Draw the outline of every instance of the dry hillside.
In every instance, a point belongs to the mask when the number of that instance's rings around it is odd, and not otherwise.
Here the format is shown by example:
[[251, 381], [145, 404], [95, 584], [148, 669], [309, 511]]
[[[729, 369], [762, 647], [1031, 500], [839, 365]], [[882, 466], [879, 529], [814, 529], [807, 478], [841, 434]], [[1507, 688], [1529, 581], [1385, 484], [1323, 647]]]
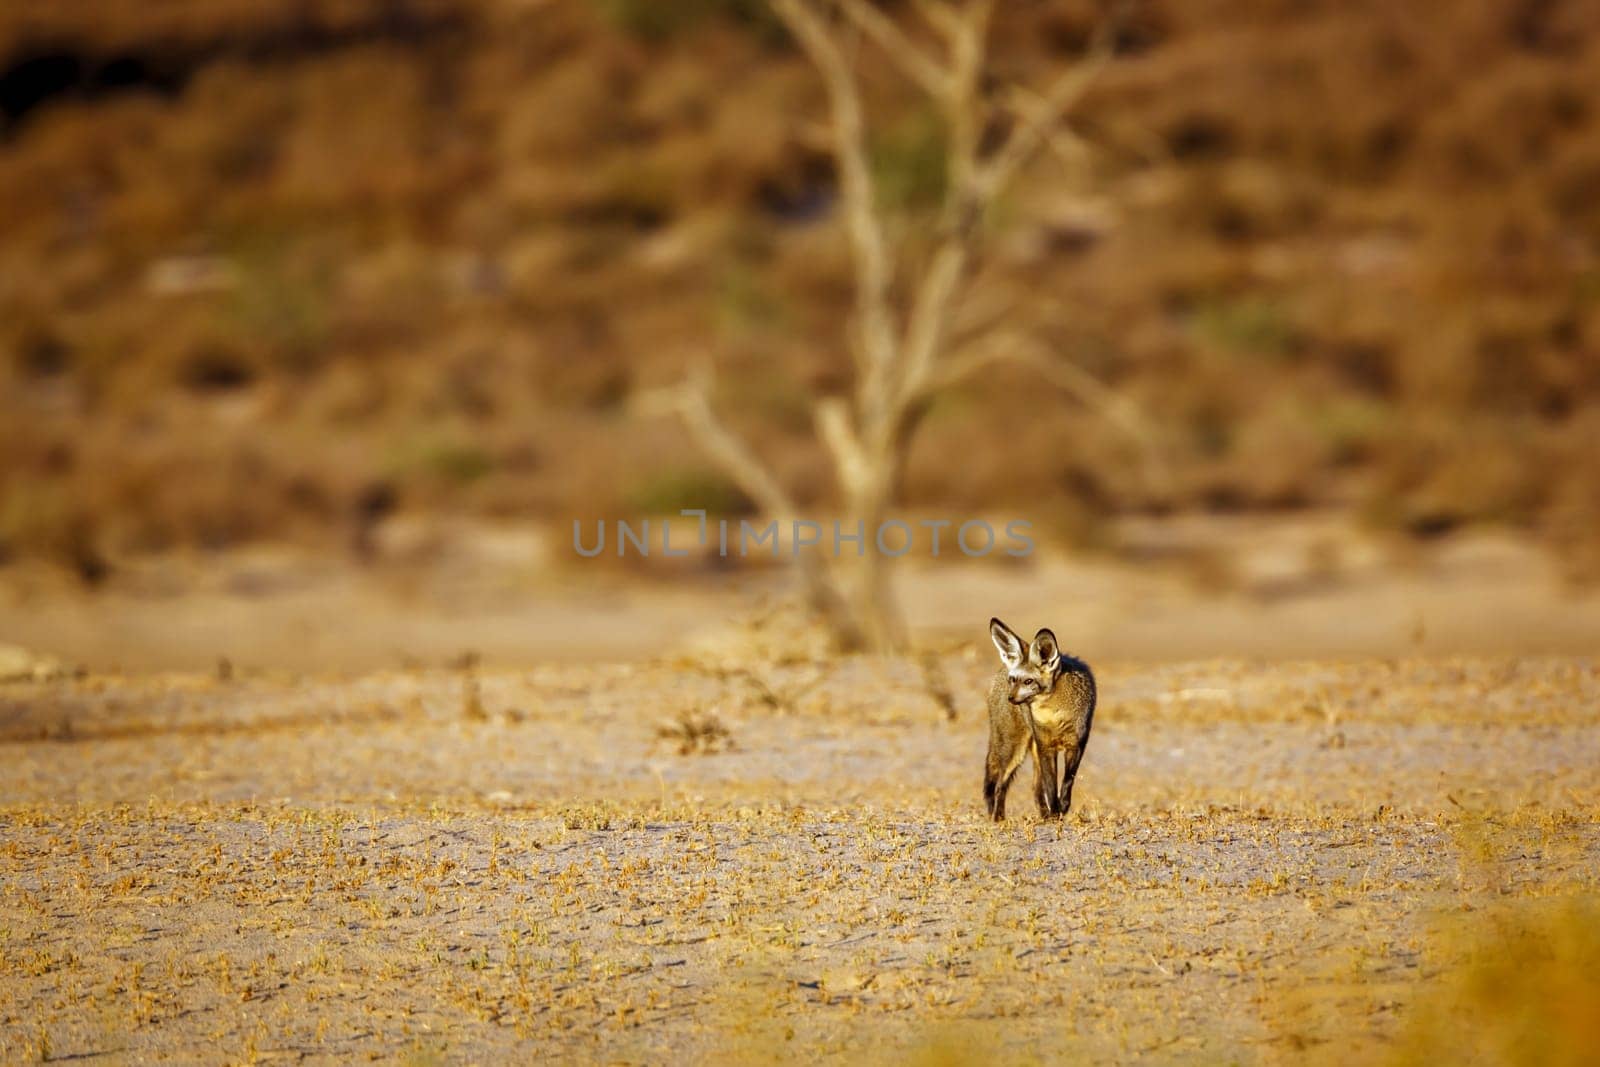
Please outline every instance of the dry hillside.
[[[837, 388], [849, 364], [837, 326], [849, 309], [849, 280], [815, 78], [753, 0], [353, 0], [317, 5], [172, 0], [157, 7], [79, 0], [73, 4], [7, 5], [0, 26], [0, 555], [65, 558], [92, 580], [131, 552], [282, 537], [342, 545], [369, 520], [399, 510], [552, 517], [742, 504], [670, 425], [634, 417], [629, 391], [675, 377], [688, 354], [711, 351], [725, 368], [723, 403], [817, 507], [832, 493], [800, 390]], [[1428, 536], [1473, 521], [1513, 522], [1562, 545], [1576, 572], [1595, 568], [1600, 466], [1600, 10], [1579, 0], [1468, 0], [1425, 8], [1376, 0], [1139, 0], [1117, 29], [1117, 57], [1071, 123], [1096, 150], [1086, 166], [1045, 159], [997, 217], [983, 288], [994, 301], [964, 310], [971, 327], [1007, 315], [1137, 403], [1161, 434], [1142, 445], [1025, 370], [1003, 370], [939, 404], [918, 441], [907, 491], [910, 506], [1018, 508], [1081, 536], [1087, 516], [1176, 509], [1244, 510], [1349, 504], [1374, 521]], [[880, 62], [868, 65], [878, 179], [912, 257], [937, 173], [938, 127]], [[996, 77], [1039, 83], [1084, 48], [1101, 4], [1006, 3], [996, 29]], [[1000, 434], [996, 421], [1019, 405], [1037, 413]]]

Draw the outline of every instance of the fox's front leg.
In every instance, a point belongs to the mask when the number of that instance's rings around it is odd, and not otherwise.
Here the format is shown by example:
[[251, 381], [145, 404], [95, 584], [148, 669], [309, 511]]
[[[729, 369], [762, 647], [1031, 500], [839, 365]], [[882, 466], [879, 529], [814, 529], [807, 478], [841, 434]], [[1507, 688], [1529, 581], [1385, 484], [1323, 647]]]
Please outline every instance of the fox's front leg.
[[1057, 809], [1060, 815], [1066, 815], [1070, 810], [1072, 791], [1076, 775], [1082, 754], [1082, 748], [1076, 748], [1063, 751], [1063, 772]]
[[1035, 740], [1030, 746], [1034, 759], [1035, 781], [1035, 797], [1041, 819], [1049, 819], [1057, 813], [1056, 754], [1054, 750], [1046, 751]]
[[1042, 818], [1053, 818], [1063, 813], [1063, 803], [1061, 799], [1058, 750], [1052, 750], [1048, 752], [1037, 752], [1035, 758], [1036, 775], [1043, 781], [1044, 796], [1040, 803], [1040, 813]]

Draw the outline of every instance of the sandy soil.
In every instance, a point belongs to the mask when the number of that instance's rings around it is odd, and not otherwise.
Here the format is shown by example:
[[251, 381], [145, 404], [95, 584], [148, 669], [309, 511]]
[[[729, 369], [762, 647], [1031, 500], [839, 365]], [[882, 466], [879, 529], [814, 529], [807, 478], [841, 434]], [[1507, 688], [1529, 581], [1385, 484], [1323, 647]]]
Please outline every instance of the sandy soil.
[[[789, 575], [779, 567], [732, 573], [654, 558], [616, 565], [574, 559], [557, 532], [523, 524], [455, 523], [392, 531], [368, 565], [267, 547], [204, 557], [152, 558], [126, 563], [106, 588], [89, 592], [61, 575], [0, 568], [0, 639], [99, 670], [211, 670], [220, 657], [242, 668], [352, 672], [446, 663], [469, 651], [495, 667], [521, 668], [552, 660], [631, 661], [718, 639], [730, 619], [746, 619], [787, 598]], [[1502, 533], [1474, 533], [1419, 547], [1377, 539], [1332, 514], [1283, 519], [1205, 517], [1122, 523], [1110, 552], [1084, 555], [1042, 545], [1036, 559], [1010, 566], [951, 557], [907, 561], [897, 575], [907, 618], [918, 639], [939, 642], [979, 636], [990, 613], [1033, 627], [1048, 622], [1068, 644], [1093, 657], [1158, 662], [1215, 657], [1306, 658], [1461, 654], [1586, 653], [1600, 646], [1600, 590], [1571, 587], [1550, 557], [1533, 543]]]
[[688, 656], [638, 665], [375, 673], [351, 679], [281, 674], [110, 676], [0, 687], [0, 929], [0, 1057], [222, 1060], [496, 1062], [533, 1053], [587, 1063], [925, 1054], [1114, 1063], [1142, 1053], [1169, 1062], [1374, 1059], [1394, 1054], [1493, 930], [1459, 933], [1498, 909], [1595, 891], [1600, 855], [1600, 664], [1576, 657], [1100, 664], [1102, 707], [1068, 820], [1037, 821], [1025, 769], [1006, 826], [984, 823], [977, 789], [984, 737], [980, 695], [991, 652], [978, 646], [952, 650], [940, 665], [960, 707], [948, 721], [911, 664], [862, 660], [773, 664], [751, 672]]

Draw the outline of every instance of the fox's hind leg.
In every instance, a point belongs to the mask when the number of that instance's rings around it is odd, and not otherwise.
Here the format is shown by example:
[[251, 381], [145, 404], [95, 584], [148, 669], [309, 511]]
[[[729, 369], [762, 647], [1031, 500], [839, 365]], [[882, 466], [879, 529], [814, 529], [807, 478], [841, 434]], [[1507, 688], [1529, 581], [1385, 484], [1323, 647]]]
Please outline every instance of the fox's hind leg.
[[1007, 793], [1021, 761], [1020, 759], [1007, 766], [1002, 765], [998, 773], [986, 780], [985, 792], [990, 816], [996, 822], [1004, 821], [1006, 799]]
[[1003, 809], [1004, 795], [1001, 783], [1004, 769], [1003, 762], [997, 750], [997, 739], [992, 735], [986, 759], [983, 791], [986, 809], [989, 815], [994, 818], [998, 799], [1001, 812], [999, 818], [1003, 818]]
[[992, 734], [987, 758], [984, 791], [987, 811], [995, 822], [1004, 821], [1006, 793], [1028, 749], [1028, 744], [1025, 740], [1012, 752], [1006, 751], [1005, 738]]

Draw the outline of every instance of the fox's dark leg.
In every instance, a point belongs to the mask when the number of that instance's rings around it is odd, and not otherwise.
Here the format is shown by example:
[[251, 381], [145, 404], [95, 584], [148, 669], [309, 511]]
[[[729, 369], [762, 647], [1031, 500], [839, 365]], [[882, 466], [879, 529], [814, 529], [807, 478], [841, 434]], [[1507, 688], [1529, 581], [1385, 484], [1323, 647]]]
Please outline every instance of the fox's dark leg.
[[1053, 816], [1060, 816], [1064, 811], [1061, 789], [1062, 782], [1060, 770], [1065, 755], [1058, 750], [1052, 752], [1047, 762], [1048, 786], [1048, 798]]
[[1058, 814], [1065, 815], [1070, 811], [1072, 789], [1082, 754], [1081, 748], [1063, 751], [1063, 773], [1060, 790], [1060, 797], [1058, 809]]
[[986, 765], [985, 795], [989, 813], [995, 822], [1004, 821], [1006, 793], [1027, 751], [1026, 739], [1013, 750], [1008, 751], [1006, 740], [1003, 736], [996, 734], [991, 736], [989, 755]]
[[1033, 750], [1035, 774], [1035, 796], [1041, 818], [1051, 818], [1058, 814], [1058, 790], [1057, 757], [1056, 750], [1043, 750], [1036, 743]]
[[1005, 803], [1008, 790], [1026, 754], [1027, 742], [1022, 742], [1015, 751], [1004, 755], [1004, 761], [995, 794], [995, 799], [991, 814], [994, 821], [1003, 821], [1005, 817]]
[[1017, 769], [1013, 766], [1010, 770], [1003, 774], [996, 788], [994, 803], [991, 810], [992, 819], [996, 822], [1004, 821], [1006, 796]]
[[1052, 816], [1051, 803], [1051, 789], [1047, 776], [1049, 772], [1046, 768], [1047, 764], [1053, 763], [1052, 758], [1034, 749], [1034, 769], [1035, 773], [1034, 794], [1037, 808], [1042, 819], [1047, 819]]
[[1001, 814], [997, 818], [1003, 818], [1003, 810], [1004, 796], [1001, 784], [1005, 774], [1005, 761], [999, 738], [992, 731], [986, 759], [984, 784], [983, 789], [986, 811], [992, 817], [996, 817], [995, 813], [998, 799]]

